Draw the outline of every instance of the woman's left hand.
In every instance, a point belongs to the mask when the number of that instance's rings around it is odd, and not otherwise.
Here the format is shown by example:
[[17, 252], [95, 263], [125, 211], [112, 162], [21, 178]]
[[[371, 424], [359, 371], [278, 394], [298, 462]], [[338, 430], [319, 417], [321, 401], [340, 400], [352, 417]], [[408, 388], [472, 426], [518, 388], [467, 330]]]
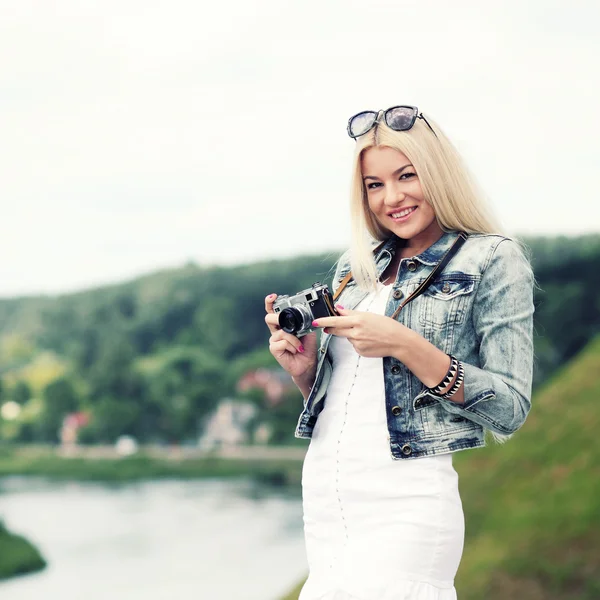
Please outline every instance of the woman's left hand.
[[389, 317], [361, 311], [357, 311], [341, 308], [338, 304], [336, 308], [341, 316], [337, 317], [326, 317], [320, 318], [313, 322], [313, 326], [324, 327], [325, 333], [347, 338], [359, 355], [373, 358], [393, 356], [397, 354], [397, 350], [412, 332], [405, 326]]

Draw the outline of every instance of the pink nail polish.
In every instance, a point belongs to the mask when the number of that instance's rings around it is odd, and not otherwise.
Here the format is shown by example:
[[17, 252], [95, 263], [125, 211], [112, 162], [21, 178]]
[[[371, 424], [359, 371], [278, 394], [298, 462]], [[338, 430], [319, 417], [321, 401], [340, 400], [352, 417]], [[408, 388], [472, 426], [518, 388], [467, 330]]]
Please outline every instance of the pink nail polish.
[[298, 350], [300, 353], [304, 353], [304, 349], [303, 345], [300, 345], [298, 349]]
[[312, 325], [314, 327], [318, 327], [318, 322], [315, 320], [313, 320]]
[[335, 306], [337, 307], [335, 308], [341, 309], [343, 310], [344, 308], [345, 307], [340, 304], [339, 304]]

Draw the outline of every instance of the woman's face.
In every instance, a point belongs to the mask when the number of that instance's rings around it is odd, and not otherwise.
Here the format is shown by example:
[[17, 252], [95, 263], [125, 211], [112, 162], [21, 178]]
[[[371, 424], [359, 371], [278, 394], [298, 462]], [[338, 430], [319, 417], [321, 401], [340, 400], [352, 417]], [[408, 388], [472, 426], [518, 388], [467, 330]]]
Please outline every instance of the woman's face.
[[361, 159], [362, 175], [370, 209], [382, 227], [394, 233], [399, 237], [410, 241], [406, 246], [423, 251], [440, 238], [443, 232], [438, 224], [432, 207], [424, 198], [420, 182], [415, 169], [405, 155], [398, 150], [387, 147], [371, 147], [363, 152]]

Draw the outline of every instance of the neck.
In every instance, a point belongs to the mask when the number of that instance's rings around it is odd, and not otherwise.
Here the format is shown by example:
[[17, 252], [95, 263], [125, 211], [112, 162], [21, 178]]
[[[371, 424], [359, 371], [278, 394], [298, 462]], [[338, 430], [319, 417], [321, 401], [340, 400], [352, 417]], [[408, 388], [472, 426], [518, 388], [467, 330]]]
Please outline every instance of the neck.
[[398, 254], [400, 258], [408, 258], [420, 254], [436, 242], [444, 235], [444, 231], [438, 228], [438, 230], [433, 232], [425, 232], [409, 239], [402, 239], [398, 245]]

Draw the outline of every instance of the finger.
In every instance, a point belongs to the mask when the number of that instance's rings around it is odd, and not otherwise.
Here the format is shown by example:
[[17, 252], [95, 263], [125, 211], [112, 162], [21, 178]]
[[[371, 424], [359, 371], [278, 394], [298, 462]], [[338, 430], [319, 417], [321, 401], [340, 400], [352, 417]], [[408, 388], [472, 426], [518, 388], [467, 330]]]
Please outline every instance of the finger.
[[282, 357], [287, 352], [295, 355], [299, 351], [287, 340], [278, 340], [270, 343], [270, 350], [274, 357]]
[[355, 325], [355, 318], [347, 316], [341, 316], [339, 317], [323, 317], [313, 321], [312, 324], [315, 327], [346, 327]]
[[323, 332], [339, 337], [344, 337], [350, 339], [350, 337], [356, 333], [354, 328], [346, 328], [339, 327], [335, 328], [326, 328]]
[[304, 347], [300, 339], [293, 335], [283, 331], [284, 330], [275, 331], [269, 340], [275, 342], [282, 340], [287, 341], [295, 350], [300, 352], [304, 352]]
[[345, 308], [342, 305], [338, 304], [335, 307], [340, 315], [343, 316], [348, 316], [356, 314], [361, 311], [357, 311]]
[[281, 329], [279, 325], [279, 314], [271, 312], [265, 315], [265, 321], [269, 329], [273, 333]]
[[265, 298], [265, 309], [267, 313], [274, 313], [273, 308], [273, 304], [277, 297], [277, 294], [271, 294], [266, 297]]

